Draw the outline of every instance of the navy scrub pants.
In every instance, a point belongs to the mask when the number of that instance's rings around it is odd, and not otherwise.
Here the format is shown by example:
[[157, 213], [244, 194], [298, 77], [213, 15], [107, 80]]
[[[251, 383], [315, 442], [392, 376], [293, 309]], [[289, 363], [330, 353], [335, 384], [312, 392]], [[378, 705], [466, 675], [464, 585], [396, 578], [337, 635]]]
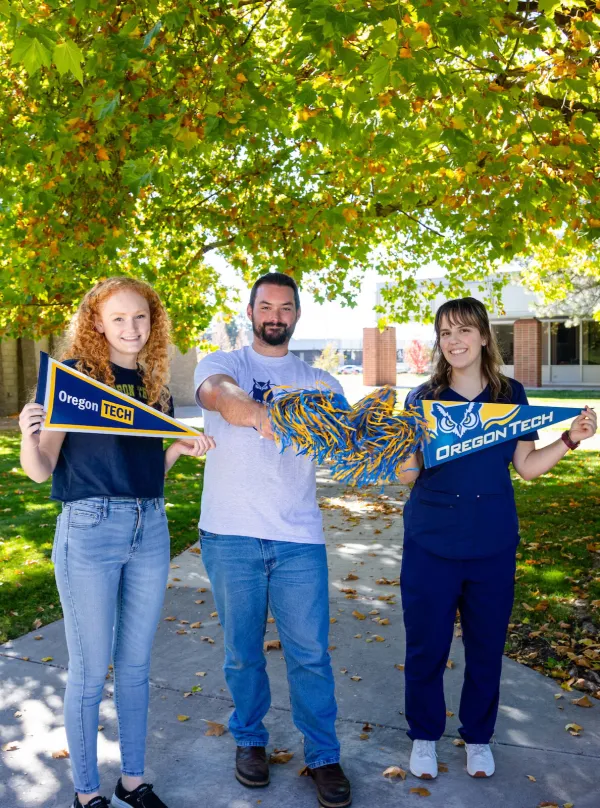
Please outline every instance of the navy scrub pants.
[[462, 725], [458, 731], [467, 744], [488, 744], [493, 734], [498, 708], [503, 650], [514, 597], [515, 547], [489, 557], [473, 559], [455, 559], [438, 556], [409, 539], [404, 546], [401, 576], [401, 590], [406, 636], [405, 681], [405, 709], [410, 738], [437, 741], [444, 733], [446, 718], [443, 679], [452, 640], [456, 610], [460, 610], [465, 657], [465, 673], [460, 704], [459, 717]]

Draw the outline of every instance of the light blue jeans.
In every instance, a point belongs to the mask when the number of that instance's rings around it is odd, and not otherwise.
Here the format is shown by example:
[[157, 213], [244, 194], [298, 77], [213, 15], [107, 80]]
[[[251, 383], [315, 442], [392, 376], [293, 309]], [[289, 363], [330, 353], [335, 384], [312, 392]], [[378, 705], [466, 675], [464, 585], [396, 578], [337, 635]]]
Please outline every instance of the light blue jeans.
[[225, 650], [224, 673], [235, 707], [228, 726], [238, 746], [267, 746], [268, 734], [263, 722], [271, 701], [263, 644], [269, 606], [275, 619], [286, 662], [293, 721], [304, 737], [305, 761], [311, 769], [340, 761], [340, 749], [335, 730], [337, 709], [334, 692], [334, 681], [328, 649], [329, 620], [328, 575], [325, 545], [266, 540], [243, 536], [219, 535], [200, 530], [202, 556], [212, 587], [219, 618], [224, 630]]
[[112, 652], [114, 668], [114, 689], [123, 773], [132, 776], [143, 775], [149, 695], [149, 669], [152, 643], [160, 616], [169, 569], [170, 554], [168, 525], [163, 499], [93, 498], [64, 503], [57, 524], [53, 553], [56, 580], [63, 610], [69, 661], [64, 710], [66, 731], [75, 788], [78, 793], [92, 793], [100, 787], [97, 760], [97, 741], [99, 709]]

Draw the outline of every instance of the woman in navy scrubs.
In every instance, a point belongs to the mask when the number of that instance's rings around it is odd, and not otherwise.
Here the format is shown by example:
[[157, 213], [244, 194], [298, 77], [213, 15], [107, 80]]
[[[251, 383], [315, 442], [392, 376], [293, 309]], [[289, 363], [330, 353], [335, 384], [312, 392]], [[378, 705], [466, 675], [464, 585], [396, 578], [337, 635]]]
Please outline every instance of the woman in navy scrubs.
[[[494, 774], [494, 761], [489, 742], [493, 734], [498, 708], [500, 677], [506, 633], [512, 609], [519, 528], [509, 468], [511, 462], [522, 479], [531, 480], [550, 470], [568, 451], [596, 432], [596, 414], [586, 407], [557, 441], [540, 449], [535, 449], [536, 432], [424, 470], [420, 451], [406, 462], [400, 480], [405, 483], [416, 481], [404, 512], [405, 535], [401, 579], [401, 588], [407, 646], [405, 664], [405, 712], [413, 745], [409, 768], [415, 776], [430, 779], [437, 775], [436, 741], [443, 735], [446, 715], [442, 678], [450, 651], [456, 611], [460, 612], [465, 655], [465, 674], [460, 705], [460, 733], [466, 744], [468, 774], [482, 778]], [[502, 360], [483, 304], [471, 297], [446, 302], [438, 310], [435, 321], [434, 373], [429, 381], [408, 393], [407, 406], [421, 399], [528, 404], [524, 388], [518, 381], [504, 377], [499, 370]]]

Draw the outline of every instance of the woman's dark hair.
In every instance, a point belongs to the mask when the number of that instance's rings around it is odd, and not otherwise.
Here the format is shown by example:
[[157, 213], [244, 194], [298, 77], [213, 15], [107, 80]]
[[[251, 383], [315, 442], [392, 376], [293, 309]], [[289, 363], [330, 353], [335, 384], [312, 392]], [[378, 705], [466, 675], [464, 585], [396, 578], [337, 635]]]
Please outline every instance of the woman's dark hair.
[[436, 336], [433, 351], [433, 373], [428, 385], [433, 392], [435, 398], [439, 398], [443, 392], [450, 387], [452, 368], [444, 356], [440, 346], [440, 334], [443, 317], [447, 318], [450, 325], [460, 324], [476, 328], [486, 342], [482, 349], [481, 369], [490, 387], [490, 399], [495, 402], [501, 397], [510, 397], [511, 390], [509, 380], [500, 371], [503, 360], [494, 334], [490, 326], [487, 310], [480, 301], [472, 297], [466, 297], [445, 302], [437, 311], [434, 324]]
[[294, 295], [294, 299], [296, 310], [300, 310], [300, 302], [298, 286], [293, 278], [283, 273], [277, 272], [270, 272], [258, 278], [251, 289], [250, 298], [250, 305], [253, 310], [258, 289], [263, 285], [268, 284], [292, 288]]

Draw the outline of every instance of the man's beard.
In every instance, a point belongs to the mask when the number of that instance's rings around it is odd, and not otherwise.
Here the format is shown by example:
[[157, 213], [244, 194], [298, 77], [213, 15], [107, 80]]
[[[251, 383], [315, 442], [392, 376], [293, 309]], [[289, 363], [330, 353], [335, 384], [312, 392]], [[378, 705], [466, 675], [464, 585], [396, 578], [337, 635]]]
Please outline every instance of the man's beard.
[[253, 317], [252, 322], [253, 332], [256, 337], [266, 344], [273, 346], [277, 346], [285, 344], [290, 340], [294, 332], [296, 324], [287, 327], [284, 323], [278, 322], [264, 323], [260, 325], [256, 324]]

